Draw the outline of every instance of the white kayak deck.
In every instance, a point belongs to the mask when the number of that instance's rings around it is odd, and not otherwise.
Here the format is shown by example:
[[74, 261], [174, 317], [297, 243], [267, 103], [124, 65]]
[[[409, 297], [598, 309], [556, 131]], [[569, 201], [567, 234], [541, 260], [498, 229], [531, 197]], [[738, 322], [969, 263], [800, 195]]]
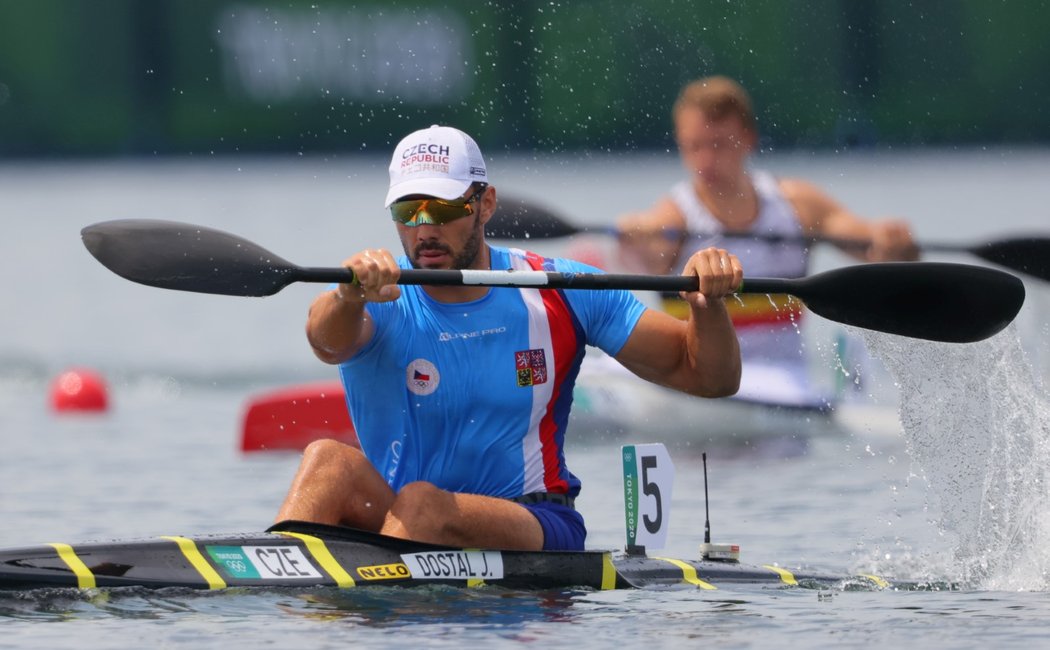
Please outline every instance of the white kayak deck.
[[731, 398], [709, 399], [690, 396], [641, 380], [609, 356], [589, 350], [575, 387], [573, 409], [570, 418], [570, 438], [586, 441], [614, 441], [622, 437], [678, 442], [689, 441], [722, 445], [745, 445], [776, 438], [803, 438], [854, 431], [884, 432], [898, 430], [896, 408], [870, 405], [838, 404], [834, 397], [819, 393], [795, 369], [752, 363], [744, 365], [740, 390]]

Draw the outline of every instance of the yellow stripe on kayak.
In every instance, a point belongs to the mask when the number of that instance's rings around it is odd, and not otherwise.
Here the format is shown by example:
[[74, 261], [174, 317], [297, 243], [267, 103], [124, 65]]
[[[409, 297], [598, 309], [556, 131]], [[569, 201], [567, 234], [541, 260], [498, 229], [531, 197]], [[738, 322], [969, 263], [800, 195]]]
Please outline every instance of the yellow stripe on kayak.
[[763, 567], [779, 575], [784, 584], [796, 586], [799, 584], [791, 572], [782, 568], [771, 565], [763, 565]]
[[709, 590], [716, 590], [716, 587], [698, 578], [696, 571], [694, 567], [680, 560], [670, 558], [654, 557], [654, 559], [665, 561], [674, 565], [681, 569], [683, 574], [683, 581], [694, 585], [702, 589]]
[[84, 589], [95, 588], [96, 584], [95, 577], [90, 570], [76, 554], [71, 546], [63, 543], [49, 543], [55, 549], [58, 555], [74, 574], [77, 578], [79, 588]]
[[869, 574], [860, 574], [860, 577], [866, 578], [874, 582], [877, 587], [884, 589], [890, 587], [890, 583], [878, 576]]
[[214, 570], [201, 553], [194, 542], [186, 537], [176, 536], [162, 536], [162, 538], [176, 543], [185, 557], [198, 572], [208, 585], [210, 589], [223, 589], [227, 587], [226, 583], [220, 575]]
[[611, 552], [604, 552], [602, 558], [602, 571], [601, 590], [610, 590], [616, 588], [616, 583], [617, 573], [612, 558]]
[[301, 533], [286, 531], [277, 531], [277, 534], [299, 539], [304, 542], [308, 551], [337, 584], [341, 588], [349, 588], [357, 586], [354, 580], [340, 565], [320, 538]]

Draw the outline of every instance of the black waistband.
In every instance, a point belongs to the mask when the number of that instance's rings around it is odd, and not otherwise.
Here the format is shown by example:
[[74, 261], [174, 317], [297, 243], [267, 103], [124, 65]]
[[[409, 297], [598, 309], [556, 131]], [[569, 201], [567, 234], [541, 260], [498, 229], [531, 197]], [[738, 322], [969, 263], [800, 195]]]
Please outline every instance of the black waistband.
[[508, 499], [517, 503], [528, 504], [534, 504], [543, 502], [552, 503], [572, 508], [574, 508], [574, 498], [568, 496], [564, 494], [539, 492], [535, 492]]

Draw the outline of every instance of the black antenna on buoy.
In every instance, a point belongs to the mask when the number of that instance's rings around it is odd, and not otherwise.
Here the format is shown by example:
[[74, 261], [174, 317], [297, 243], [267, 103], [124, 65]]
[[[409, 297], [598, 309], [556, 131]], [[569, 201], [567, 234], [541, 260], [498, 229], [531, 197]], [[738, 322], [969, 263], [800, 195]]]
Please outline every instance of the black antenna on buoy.
[[708, 479], [706, 457], [706, 452], [702, 452], [704, 480], [705, 508], [705, 529], [704, 544], [711, 544], [710, 518], [709, 511]]

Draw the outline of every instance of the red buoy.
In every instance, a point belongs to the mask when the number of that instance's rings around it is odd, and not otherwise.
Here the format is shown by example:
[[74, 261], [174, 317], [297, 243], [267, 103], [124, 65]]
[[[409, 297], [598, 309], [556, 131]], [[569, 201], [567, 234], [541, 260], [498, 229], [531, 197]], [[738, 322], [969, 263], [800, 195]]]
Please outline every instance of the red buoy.
[[108, 392], [105, 382], [100, 375], [90, 370], [82, 369], [70, 369], [59, 375], [52, 384], [50, 395], [52, 409], [57, 412], [77, 412], [81, 411], [98, 412], [105, 411], [108, 406]]

